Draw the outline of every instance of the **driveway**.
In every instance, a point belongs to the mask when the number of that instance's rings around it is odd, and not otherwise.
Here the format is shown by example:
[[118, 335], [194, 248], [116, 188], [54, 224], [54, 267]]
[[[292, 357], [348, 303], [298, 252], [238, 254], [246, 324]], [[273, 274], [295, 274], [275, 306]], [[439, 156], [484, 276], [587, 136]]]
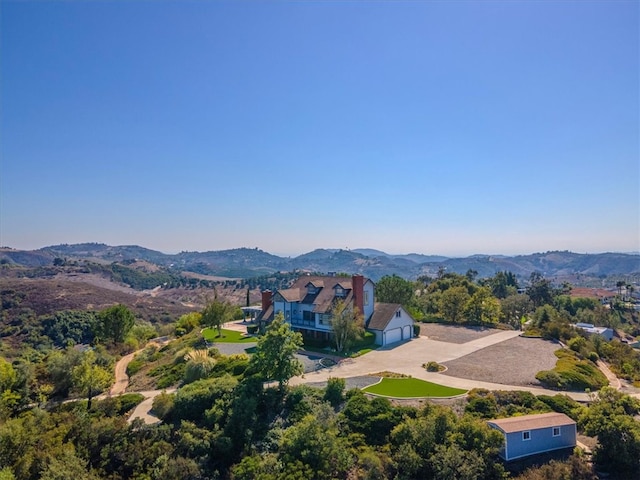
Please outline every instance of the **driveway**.
[[[302, 375], [291, 379], [289, 385], [295, 385], [309, 383], [324, 382], [331, 377], [352, 378], [350, 377], [370, 376], [381, 371], [389, 371], [405, 374], [417, 378], [447, 386], [466, 389], [479, 388], [485, 388], [491, 390], [526, 390], [538, 394], [556, 395], [561, 392], [539, 388], [507, 385], [453, 377], [426, 371], [421, 365], [430, 361], [444, 363], [465, 356], [482, 349], [519, 336], [521, 332], [515, 331], [500, 331], [493, 334], [478, 338], [463, 344], [457, 344], [438, 341], [423, 337], [418, 337], [396, 346], [382, 348], [371, 352], [361, 357], [346, 360], [333, 367]], [[585, 393], [562, 392], [567, 394], [578, 401], [587, 401], [590, 397]]]

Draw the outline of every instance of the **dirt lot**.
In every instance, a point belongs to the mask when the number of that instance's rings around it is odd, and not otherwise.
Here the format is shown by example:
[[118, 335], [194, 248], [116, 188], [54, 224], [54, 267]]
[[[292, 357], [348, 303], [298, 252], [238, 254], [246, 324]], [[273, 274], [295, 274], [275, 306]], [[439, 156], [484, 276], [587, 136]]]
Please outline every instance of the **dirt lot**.
[[461, 344], [496, 333], [501, 330], [482, 327], [458, 326], [430, 323], [423, 323], [419, 325], [421, 330], [420, 335], [429, 337], [430, 339], [449, 343]]
[[509, 385], [534, 386], [542, 386], [535, 378], [536, 373], [542, 370], [548, 370], [553, 368], [557, 360], [553, 352], [560, 348], [560, 345], [546, 340], [535, 338], [517, 337], [506, 341], [477, 351], [471, 354], [443, 364], [448, 368], [443, 374], [455, 377]]

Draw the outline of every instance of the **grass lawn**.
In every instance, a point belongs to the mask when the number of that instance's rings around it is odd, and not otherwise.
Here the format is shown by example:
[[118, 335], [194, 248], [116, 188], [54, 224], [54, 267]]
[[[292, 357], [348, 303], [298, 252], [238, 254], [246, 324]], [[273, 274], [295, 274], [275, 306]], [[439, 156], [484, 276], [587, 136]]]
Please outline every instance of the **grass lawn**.
[[384, 396], [399, 398], [414, 398], [437, 397], [450, 397], [463, 394], [467, 392], [466, 390], [449, 387], [413, 378], [382, 378], [381, 382], [363, 389], [363, 392]]
[[222, 329], [222, 335], [218, 336], [217, 329], [207, 328], [202, 331], [202, 334], [205, 340], [210, 342], [227, 343], [253, 343], [257, 342], [257, 337], [248, 337], [240, 332], [233, 330]]

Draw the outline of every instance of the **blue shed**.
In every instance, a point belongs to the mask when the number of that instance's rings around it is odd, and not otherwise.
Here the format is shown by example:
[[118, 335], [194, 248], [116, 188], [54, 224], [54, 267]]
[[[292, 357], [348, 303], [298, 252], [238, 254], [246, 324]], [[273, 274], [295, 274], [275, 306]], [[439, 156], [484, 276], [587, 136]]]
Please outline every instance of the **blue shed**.
[[541, 414], [527, 415], [487, 421], [489, 426], [502, 432], [506, 440], [500, 453], [501, 457], [508, 461], [528, 456], [560, 449], [576, 447], [576, 437], [577, 433], [576, 422], [566, 415], [556, 412]]

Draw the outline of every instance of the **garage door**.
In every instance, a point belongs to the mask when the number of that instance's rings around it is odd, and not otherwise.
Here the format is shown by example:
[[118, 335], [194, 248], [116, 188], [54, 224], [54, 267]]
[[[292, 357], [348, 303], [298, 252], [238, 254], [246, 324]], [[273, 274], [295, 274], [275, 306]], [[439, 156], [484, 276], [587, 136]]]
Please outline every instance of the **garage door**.
[[402, 339], [402, 332], [401, 328], [395, 328], [397, 329], [393, 329], [386, 332], [385, 341], [385, 345], [401, 341]]
[[403, 340], [407, 340], [411, 338], [412, 338], [412, 327], [410, 326], [405, 326], [403, 329]]

